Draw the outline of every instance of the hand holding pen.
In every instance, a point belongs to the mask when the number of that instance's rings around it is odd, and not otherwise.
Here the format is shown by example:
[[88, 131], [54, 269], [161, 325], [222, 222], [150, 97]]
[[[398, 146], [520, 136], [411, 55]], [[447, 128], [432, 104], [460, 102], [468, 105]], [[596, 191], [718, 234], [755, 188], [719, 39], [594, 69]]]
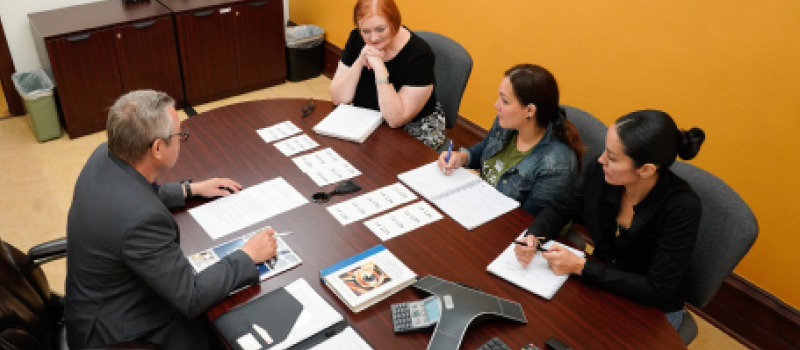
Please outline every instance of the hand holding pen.
[[462, 151], [452, 152], [453, 145], [452, 140], [448, 147], [448, 151], [441, 153], [439, 159], [438, 157], [437, 165], [442, 172], [446, 175], [450, 176], [455, 169], [464, 165], [466, 157]]
[[527, 266], [533, 259], [537, 251], [547, 252], [548, 251], [541, 247], [540, 241], [544, 239], [544, 237], [536, 237], [532, 235], [526, 235], [518, 240], [514, 240], [515, 245], [514, 249], [518, 262], [523, 266]]

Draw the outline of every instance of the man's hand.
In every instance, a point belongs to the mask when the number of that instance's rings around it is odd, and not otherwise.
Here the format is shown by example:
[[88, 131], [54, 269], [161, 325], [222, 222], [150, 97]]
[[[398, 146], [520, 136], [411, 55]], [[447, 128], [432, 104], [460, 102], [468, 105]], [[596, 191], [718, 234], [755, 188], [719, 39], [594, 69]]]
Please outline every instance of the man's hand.
[[547, 260], [550, 267], [556, 275], [572, 274], [581, 275], [584, 266], [586, 262], [586, 258], [582, 258], [563, 246], [557, 244], [553, 244], [548, 251], [542, 253], [543, 257]]
[[247, 241], [241, 249], [243, 251], [250, 256], [250, 257], [256, 264], [264, 262], [276, 256], [277, 252], [277, 245], [276, 238], [273, 236], [275, 232], [272, 228], [269, 228], [256, 234]]
[[239, 192], [242, 188], [240, 184], [228, 178], [213, 178], [190, 184], [193, 195], [210, 198], [215, 197], [222, 197], [230, 195], [230, 194]]

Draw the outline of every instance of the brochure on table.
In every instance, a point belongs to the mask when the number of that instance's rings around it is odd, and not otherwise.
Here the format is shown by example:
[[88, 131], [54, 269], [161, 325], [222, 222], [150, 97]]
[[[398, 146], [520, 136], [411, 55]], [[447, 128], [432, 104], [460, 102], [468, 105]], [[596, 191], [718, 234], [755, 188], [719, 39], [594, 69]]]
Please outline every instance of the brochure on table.
[[[261, 231], [260, 229], [209, 249], [199, 252], [188, 257], [189, 261], [197, 273], [216, 263], [226, 256], [239, 249], [255, 234]], [[277, 255], [275, 258], [263, 263], [256, 264], [259, 274], [260, 280], [264, 280], [301, 264], [302, 260], [288, 245], [281, 237], [276, 237], [277, 245]]]
[[286, 156], [292, 156], [299, 153], [318, 147], [320, 145], [306, 134], [302, 134], [276, 143], [273, 145], [279, 150]]

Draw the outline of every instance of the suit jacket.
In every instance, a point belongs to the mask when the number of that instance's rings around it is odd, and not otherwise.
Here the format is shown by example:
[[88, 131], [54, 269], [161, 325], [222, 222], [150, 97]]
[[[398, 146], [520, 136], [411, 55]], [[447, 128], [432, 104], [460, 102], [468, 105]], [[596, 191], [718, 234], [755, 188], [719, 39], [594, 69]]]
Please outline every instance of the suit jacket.
[[67, 225], [68, 259], [65, 302], [65, 314], [69, 348], [81, 348], [129, 340], [146, 340], [160, 345], [166, 349], [207, 349], [208, 343], [202, 313], [221, 301], [232, 291], [258, 281], [258, 273], [253, 261], [239, 250], [198, 274], [194, 272], [179, 246], [179, 228], [167, 206], [184, 206], [183, 191], [178, 183], [165, 184], [156, 190], [136, 169], [110, 154], [106, 143], [98, 147], [90, 157], [77, 180]]

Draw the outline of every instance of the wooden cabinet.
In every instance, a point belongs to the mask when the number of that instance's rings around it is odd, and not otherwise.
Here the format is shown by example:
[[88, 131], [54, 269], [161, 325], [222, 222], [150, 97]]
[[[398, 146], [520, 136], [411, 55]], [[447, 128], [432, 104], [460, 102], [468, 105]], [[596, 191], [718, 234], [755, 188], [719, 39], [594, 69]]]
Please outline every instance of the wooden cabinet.
[[180, 104], [184, 98], [172, 19], [170, 11], [155, 1], [126, 4], [117, 0], [108, 0], [44, 12], [29, 14], [29, 18], [40, 59], [44, 69], [54, 78], [65, 129], [74, 138], [105, 129], [108, 109], [119, 96], [126, 92], [139, 89], [151, 89], [168, 92]]
[[187, 102], [191, 104], [197, 104], [285, 82], [286, 73], [284, 39], [283, 5], [281, 0], [242, 1], [238, 0], [200, 0], [188, 2], [184, 0], [161, 0], [175, 15], [177, 35]]

